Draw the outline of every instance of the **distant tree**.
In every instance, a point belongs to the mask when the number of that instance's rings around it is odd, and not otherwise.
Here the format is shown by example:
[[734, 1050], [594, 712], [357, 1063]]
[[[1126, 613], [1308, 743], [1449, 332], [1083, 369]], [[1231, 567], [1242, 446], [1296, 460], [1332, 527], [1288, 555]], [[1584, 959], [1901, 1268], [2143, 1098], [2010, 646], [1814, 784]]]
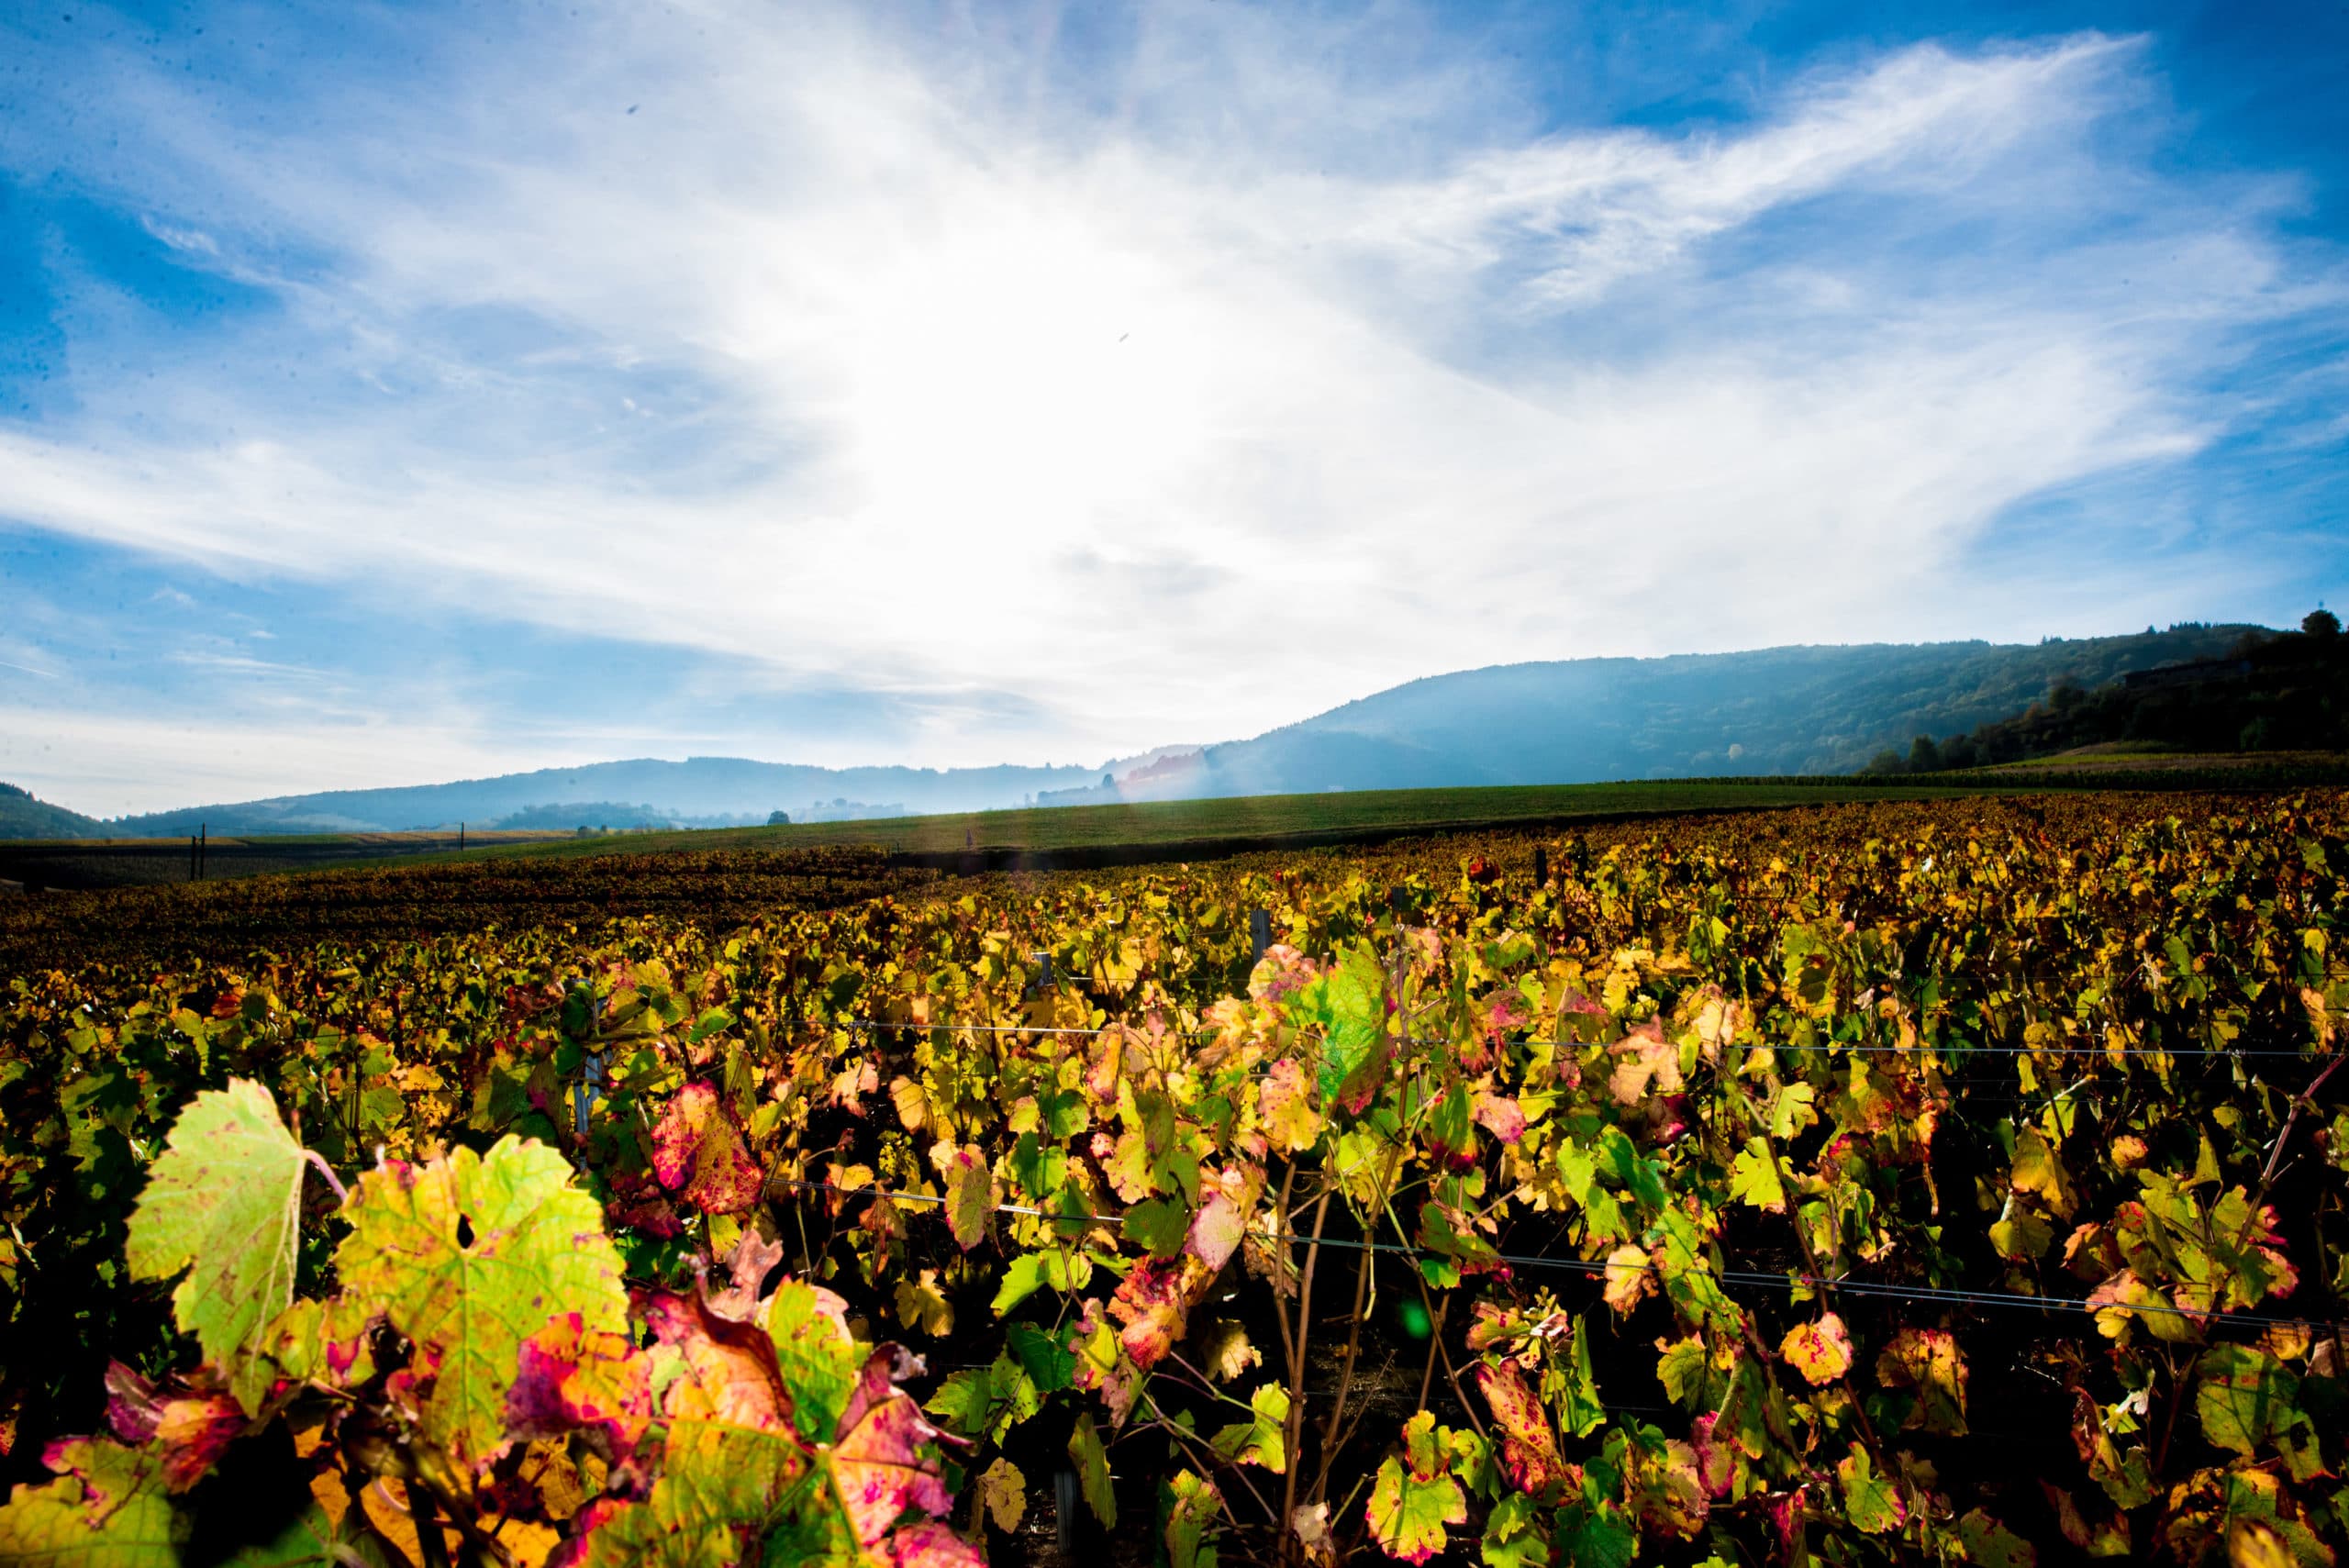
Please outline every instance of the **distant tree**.
[[1101, 787], [1105, 790], [1115, 790], [1115, 781], [1113, 775], [1106, 773], [1103, 777]]
[[2327, 639], [2337, 637], [2342, 630], [2339, 617], [2321, 606], [2305, 617], [2300, 624], [2302, 632], [2311, 638]]
[[773, 827], [788, 825], [790, 820], [786, 811], [777, 810], [771, 813], [767, 820], [767, 826]]
[[1876, 752], [1863, 771], [1871, 774], [1896, 774], [1906, 771], [1906, 764], [1897, 751], [1887, 748]]
[[1906, 764], [1908, 771], [1920, 773], [1937, 771], [1943, 765], [1939, 747], [1930, 736], [1920, 735], [1914, 738]]
[[2269, 749], [2272, 743], [2272, 728], [2266, 715], [2256, 716], [2241, 728], [2238, 742], [2239, 750], [2245, 751], [2256, 751]]

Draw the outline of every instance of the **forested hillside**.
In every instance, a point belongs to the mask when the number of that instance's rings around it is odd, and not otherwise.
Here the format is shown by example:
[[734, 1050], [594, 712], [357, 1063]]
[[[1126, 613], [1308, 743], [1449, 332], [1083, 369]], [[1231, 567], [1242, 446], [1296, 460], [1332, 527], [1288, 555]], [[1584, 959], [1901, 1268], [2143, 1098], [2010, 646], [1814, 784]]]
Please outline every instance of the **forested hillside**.
[[[1972, 642], [1910, 645], [1796, 646], [1744, 652], [1646, 659], [1597, 659], [1493, 667], [1415, 681], [1246, 741], [1204, 749], [1185, 766], [1167, 764], [1119, 785], [1125, 799], [1741, 774], [1852, 773], [1886, 747], [1906, 748], [1916, 735], [1951, 735], [2016, 716], [2064, 687], [2094, 688], [2132, 671], [2223, 657], [2256, 627], [2184, 625], [2130, 636], [2009, 645]], [[1097, 787], [1052, 798], [1072, 803], [1113, 797]]]
[[1882, 773], [1973, 768], [2056, 755], [2086, 747], [2134, 743], [2152, 749], [2208, 752], [2342, 750], [2349, 745], [2349, 647], [2329, 611], [2310, 615], [2299, 633], [2248, 633], [2222, 656], [2136, 671], [2093, 688], [2066, 679], [2023, 712], [1955, 736], [1921, 735], [1904, 755], [1887, 751], [1873, 761], [1869, 771]]
[[68, 809], [41, 801], [17, 785], [0, 783], [0, 839], [71, 838], [100, 836], [107, 830], [101, 823]]

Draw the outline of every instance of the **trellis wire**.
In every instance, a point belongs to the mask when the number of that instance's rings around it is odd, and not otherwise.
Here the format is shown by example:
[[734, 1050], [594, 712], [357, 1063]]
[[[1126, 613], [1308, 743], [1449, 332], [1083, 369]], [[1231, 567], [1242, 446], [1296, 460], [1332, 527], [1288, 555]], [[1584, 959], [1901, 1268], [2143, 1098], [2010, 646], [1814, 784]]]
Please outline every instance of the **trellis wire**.
[[[2092, 1304], [2088, 1299], [1888, 1284], [1761, 1271], [1727, 1269], [1703, 1275], [1720, 1283], [1850, 1294], [1931, 1303], [2089, 1312], [2114, 1310], [2266, 1327], [2308, 1327], [2329, 1320], [2232, 1312], [2199, 1312], [2174, 1307], [2129, 1303]], [[1268, 1239], [1250, 1231], [1249, 1239], [1398, 1255], [1419, 1260], [1461, 1260], [1398, 1244], [1290, 1234]], [[829, 1192], [847, 1196], [885, 1197], [895, 1202], [946, 1204], [945, 1196], [894, 1191], [875, 1186], [851, 1188], [833, 1184], [777, 1177], [768, 1185], [791, 1190]], [[1509, 1265], [1601, 1276], [1609, 1271], [1604, 1261], [1496, 1252], [1496, 1261]], [[1069, 1224], [1124, 1226], [1126, 1216], [1074, 1217], [1030, 1206], [998, 1204], [986, 1206], [988, 1212], [1020, 1215]]]
[[[2321, 1059], [2324, 1053], [2277, 1048], [2113, 1048], [2106, 1046], [1892, 1045], [1832, 1041], [1821, 1044], [1783, 1042], [1743, 1048], [1756, 1050], [1953, 1057], [2082, 1055], [2104, 1058], [2179, 1057], [2193, 1058], [2238, 1057]], [[1119, 1026], [1096, 1029], [1017, 1025], [985, 1025], [941, 1020], [927, 1023], [852, 1019], [841, 1021], [852, 1029], [956, 1030], [977, 1034], [1094, 1038], [1113, 1034], [1148, 1038], [1150, 1031], [1134, 1026]], [[1204, 1038], [1223, 1032], [1219, 1029], [1195, 1027], [1187, 1029], [1167, 1029], [1162, 1035], [1170, 1038]], [[1458, 1041], [1393, 1036], [1392, 1044], [1449, 1048]], [[1561, 1044], [1620, 1043], [1557, 1041]]]

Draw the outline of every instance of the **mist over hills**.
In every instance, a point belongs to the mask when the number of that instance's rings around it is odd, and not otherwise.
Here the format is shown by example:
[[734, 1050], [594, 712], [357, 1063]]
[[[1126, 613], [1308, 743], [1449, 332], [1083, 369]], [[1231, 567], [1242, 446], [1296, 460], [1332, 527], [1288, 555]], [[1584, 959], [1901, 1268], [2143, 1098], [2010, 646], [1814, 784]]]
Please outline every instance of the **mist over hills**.
[[214, 834], [355, 830], [398, 830], [465, 823], [480, 826], [638, 826], [648, 820], [686, 826], [735, 826], [765, 823], [775, 809], [799, 819], [819, 802], [886, 802], [907, 813], [947, 812], [1017, 805], [1040, 792], [1099, 781], [1103, 770], [1071, 766], [932, 770], [891, 766], [838, 770], [731, 758], [691, 758], [682, 762], [637, 759], [435, 784], [330, 792], [200, 806], [118, 819], [108, 829], [120, 835], [184, 835], [203, 823]]
[[[1499, 666], [1429, 677], [1373, 695], [1249, 740], [1196, 748], [1165, 747], [1096, 767], [825, 768], [729, 758], [623, 761], [429, 785], [331, 792], [198, 806], [115, 820], [81, 830], [121, 836], [254, 833], [507, 826], [742, 825], [784, 810], [796, 819], [962, 811], [1048, 805], [1346, 790], [1855, 772], [1884, 748], [1905, 749], [1919, 734], [1942, 739], [2019, 715], [2065, 683], [2093, 690], [2132, 671], [2227, 657], [2256, 626], [2189, 624], [2126, 636], [2009, 645], [1975, 641], [1925, 644], [1798, 645], [1733, 653], [1577, 660]], [[90, 819], [62, 811], [39, 836], [58, 836]]]

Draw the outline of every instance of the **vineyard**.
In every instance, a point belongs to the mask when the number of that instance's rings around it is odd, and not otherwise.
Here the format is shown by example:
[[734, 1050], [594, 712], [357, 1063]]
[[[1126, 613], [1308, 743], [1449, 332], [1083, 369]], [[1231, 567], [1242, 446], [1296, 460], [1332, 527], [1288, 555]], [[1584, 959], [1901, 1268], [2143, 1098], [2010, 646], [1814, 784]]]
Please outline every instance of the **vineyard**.
[[489, 857], [418, 865], [384, 865], [294, 877], [266, 876], [0, 900], [0, 975], [104, 962], [169, 967], [306, 949], [321, 941], [404, 942], [441, 933], [583, 925], [599, 929], [619, 916], [659, 916], [711, 927], [730, 927], [778, 913], [917, 892], [938, 879], [936, 872], [892, 865], [869, 845], [756, 851], [721, 849], [605, 854], [581, 860]]
[[1086, 874], [911, 880], [851, 856], [755, 896], [734, 864], [649, 913], [590, 896], [529, 921], [470, 865], [429, 905], [351, 874], [353, 916], [299, 925], [299, 884], [200, 886], [109, 933], [104, 910], [16, 931], [0, 1021], [0, 1562], [270, 1565], [1166, 1563], [2030, 1563], [2106, 1558], [2266, 1568], [2333, 1563], [2348, 1537], [2349, 1075], [2334, 1073], [2349, 1035], [2349, 798], [2093, 795], [1859, 804], [1534, 834], [1491, 833]]

